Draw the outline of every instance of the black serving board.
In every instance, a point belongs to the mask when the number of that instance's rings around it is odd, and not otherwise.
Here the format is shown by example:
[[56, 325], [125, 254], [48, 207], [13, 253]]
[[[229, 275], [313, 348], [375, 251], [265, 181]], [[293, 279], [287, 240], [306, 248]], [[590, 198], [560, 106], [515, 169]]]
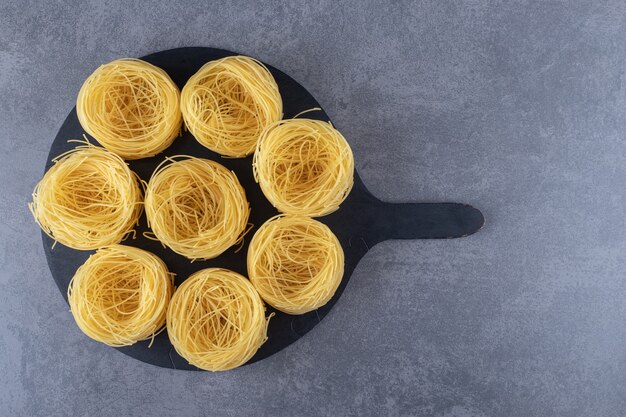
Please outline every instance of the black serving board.
[[[451, 203], [430, 203], [392, 204], [379, 201], [366, 188], [356, 172], [354, 188], [339, 210], [318, 220], [328, 225], [338, 237], [345, 253], [345, 274], [335, 296], [324, 306], [315, 311], [297, 316], [286, 314], [267, 306], [267, 313], [275, 312], [268, 329], [268, 340], [248, 363], [259, 361], [283, 349], [306, 334], [328, 314], [343, 292], [355, 267], [368, 250], [378, 243], [388, 239], [441, 239], [467, 236], [479, 230], [485, 221], [480, 211], [468, 205]], [[139, 247], [154, 253], [163, 259], [170, 270], [176, 274], [176, 286], [180, 285], [192, 273], [208, 267], [220, 267], [230, 269], [246, 276], [246, 255], [251, 236], [266, 220], [278, 213], [263, 195], [252, 174], [252, 157], [238, 159], [224, 158], [200, 145], [189, 132], [185, 132], [166, 151], [154, 157], [129, 162], [131, 169], [147, 182], [155, 168], [166, 156], [189, 155], [215, 160], [235, 172], [244, 188], [251, 207], [250, 221], [255, 226], [246, 237], [242, 249], [236, 253], [233, 247], [213, 260], [192, 262], [155, 242], [143, 237], [143, 232], [147, 231], [146, 217], [142, 214], [135, 239], [128, 238], [123, 244]], [[179, 87], [206, 62], [237, 54], [224, 50], [201, 47], [187, 47], [158, 52], [141, 58], [164, 69]], [[78, 251], [58, 244], [52, 249], [54, 241], [42, 233], [45, 253], [53, 277], [66, 300], [69, 282], [77, 269], [94, 251]], [[156, 336], [151, 348], [146, 340], [128, 347], [118, 348], [121, 352], [144, 362], [163, 367], [187, 370], [198, 370], [176, 353], [165, 331]], [[277, 82], [284, 103], [284, 118], [291, 118], [303, 111], [321, 106], [300, 84], [279, 70], [267, 65]], [[75, 108], [68, 115], [51, 146], [46, 171], [52, 164], [52, 158], [76, 146], [76, 143], [68, 143], [68, 139], [81, 139], [85, 133], [78, 121]], [[307, 113], [306, 117], [329, 121], [328, 115], [323, 110]], [[97, 140], [87, 136], [92, 143], [97, 144]]]

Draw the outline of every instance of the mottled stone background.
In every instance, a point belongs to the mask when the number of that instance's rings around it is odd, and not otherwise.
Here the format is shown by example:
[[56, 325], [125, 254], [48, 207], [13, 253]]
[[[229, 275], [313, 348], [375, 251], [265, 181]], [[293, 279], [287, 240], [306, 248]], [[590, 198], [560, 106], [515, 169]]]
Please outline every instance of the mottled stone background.
[[[3, 0], [0, 6], [0, 137], [2, 141], [0, 221], [0, 416], [394, 416], [398, 415], [471, 416], [626, 416], [626, 145], [626, 4], [622, 1], [445, 1], [341, 4], [337, 1], [275, 2], [160, 2], [84, 1], [25, 2]], [[33, 187], [40, 178], [51, 141], [72, 106], [81, 83], [96, 66], [116, 58], [193, 45], [223, 47], [257, 57], [287, 72], [312, 92], [352, 144], [359, 172], [374, 194], [388, 201], [458, 201], [476, 205], [486, 214], [487, 226], [473, 237], [447, 241], [391, 241], [378, 245], [362, 260], [341, 300], [321, 325], [300, 341], [265, 361], [230, 372], [218, 374], [172, 371], [146, 365], [87, 339], [75, 325], [46, 267], [39, 231], [26, 208]]]

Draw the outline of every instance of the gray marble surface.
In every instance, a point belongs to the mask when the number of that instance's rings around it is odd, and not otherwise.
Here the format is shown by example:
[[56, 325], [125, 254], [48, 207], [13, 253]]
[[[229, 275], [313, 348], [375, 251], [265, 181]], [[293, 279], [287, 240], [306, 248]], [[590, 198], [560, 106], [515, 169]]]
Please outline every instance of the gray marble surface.
[[[411, 416], [626, 416], [626, 146], [626, 4], [622, 1], [529, 1], [399, 2], [386, 6], [364, 1], [348, 6], [337, 1], [288, 3], [192, 2], [176, 7], [170, 1], [149, 6], [144, 2], [101, 1], [0, 2], [0, 137], [2, 141], [0, 221], [0, 416]], [[486, 214], [487, 226], [475, 236], [449, 241], [391, 241], [377, 245], [361, 262], [343, 296], [324, 322], [296, 344], [260, 363], [222, 374], [180, 372], [146, 365], [87, 339], [77, 328], [46, 267], [39, 231], [26, 208], [33, 187], [41, 176], [50, 143], [73, 103], [82, 81], [97, 66], [112, 59], [189, 45], [222, 47], [255, 56], [289, 73], [316, 96], [352, 145], [358, 170], [372, 193], [388, 201], [456, 201], [474, 204]]]

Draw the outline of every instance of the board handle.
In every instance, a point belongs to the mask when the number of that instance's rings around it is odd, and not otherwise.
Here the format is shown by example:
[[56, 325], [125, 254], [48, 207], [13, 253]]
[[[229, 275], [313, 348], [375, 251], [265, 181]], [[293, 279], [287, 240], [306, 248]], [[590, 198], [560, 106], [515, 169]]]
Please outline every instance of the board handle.
[[374, 241], [381, 241], [389, 239], [444, 239], [464, 237], [473, 234], [483, 227], [485, 220], [483, 214], [477, 209], [467, 204], [451, 203], [405, 203], [399, 204], [381, 202], [377, 206], [376, 221], [370, 225], [370, 239]]

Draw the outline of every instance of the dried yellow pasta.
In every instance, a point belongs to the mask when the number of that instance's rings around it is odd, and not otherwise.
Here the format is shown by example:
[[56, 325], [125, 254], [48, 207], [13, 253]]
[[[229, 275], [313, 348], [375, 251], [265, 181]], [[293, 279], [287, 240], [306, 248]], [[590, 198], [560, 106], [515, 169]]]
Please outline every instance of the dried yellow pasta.
[[153, 338], [164, 326], [167, 308], [174, 290], [173, 277], [162, 260], [150, 252], [129, 246], [114, 245], [99, 250], [88, 259], [76, 272], [68, 288], [68, 300], [72, 314], [79, 328], [90, 338], [114, 347], [129, 346], [141, 340]]
[[186, 126], [196, 139], [204, 146], [222, 155], [230, 157], [243, 157], [253, 152], [262, 130], [268, 125], [281, 119], [283, 110], [282, 101], [277, 84], [269, 71], [260, 61], [244, 56], [232, 56], [207, 63], [188, 80], [181, 93], [181, 109]]
[[248, 251], [247, 259], [248, 273], [250, 280], [265, 301], [277, 309], [290, 314], [302, 314], [318, 308], [327, 303], [335, 293], [342, 279], [344, 270], [344, 254], [338, 239], [326, 225], [306, 216], [275, 216], [262, 225], [252, 238]]
[[323, 216], [337, 210], [352, 189], [354, 178], [354, 163], [352, 151], [346, 140], [330, 123], [308, 119], [291, 119], [278, 122], [266, 128], [259, 139], [254, 157], [253, 166], [255, 178], [267, 199], [280, 211], [287, 214], [302, 215], [313, 217]]
[[247, 362], [267, 339], [267, 330], [269, 319], [265, 317], [265, 308], [261, 299], [255, 289], [246, 278], [232, 271], [216, 268], [209, 268], [194, 273], [177, 289], [171, 301], [167, 314], [167, 329], [170, 341], [178, 353], [191, 364], [207, 371], [224, 371], [240, 366]]
[[136, 159], [154, 156], [167, 148], [180, 133], [182, 118], [180, 110], [180, 92], [167, 73], [160, 68], [141, 60], [128, 58], [113, 61], [100, 67], [89, 76], [79, 91], [76, 107], [78, 119], [85, 131], [97, 139], [102, 146], [126, 159]]
[[136, 176], [119, 156], [102, 148], [87, 144], [73, 149], [55, 158], [54, 164], [45, 174], [33, 191], [33, 200], [29, 207], [36, 221], [48, 236], [66, 246], [80, 250], [90, 250], [118, 243], [131, 231], [138, 220], [142, 210], [142, 196]]
[[145, 207], [148, 223], [157, 239], [174, 251], [193, 260], [214, 258], [232, 246], [240, 242], [247, 231], [247, 225], [250, 209], [245, 193], [235, 174], [216, 162], [205, 159], [183, 156], [178, 156], [167, 159], [157, 167], [147, 186], [145, 200]]

